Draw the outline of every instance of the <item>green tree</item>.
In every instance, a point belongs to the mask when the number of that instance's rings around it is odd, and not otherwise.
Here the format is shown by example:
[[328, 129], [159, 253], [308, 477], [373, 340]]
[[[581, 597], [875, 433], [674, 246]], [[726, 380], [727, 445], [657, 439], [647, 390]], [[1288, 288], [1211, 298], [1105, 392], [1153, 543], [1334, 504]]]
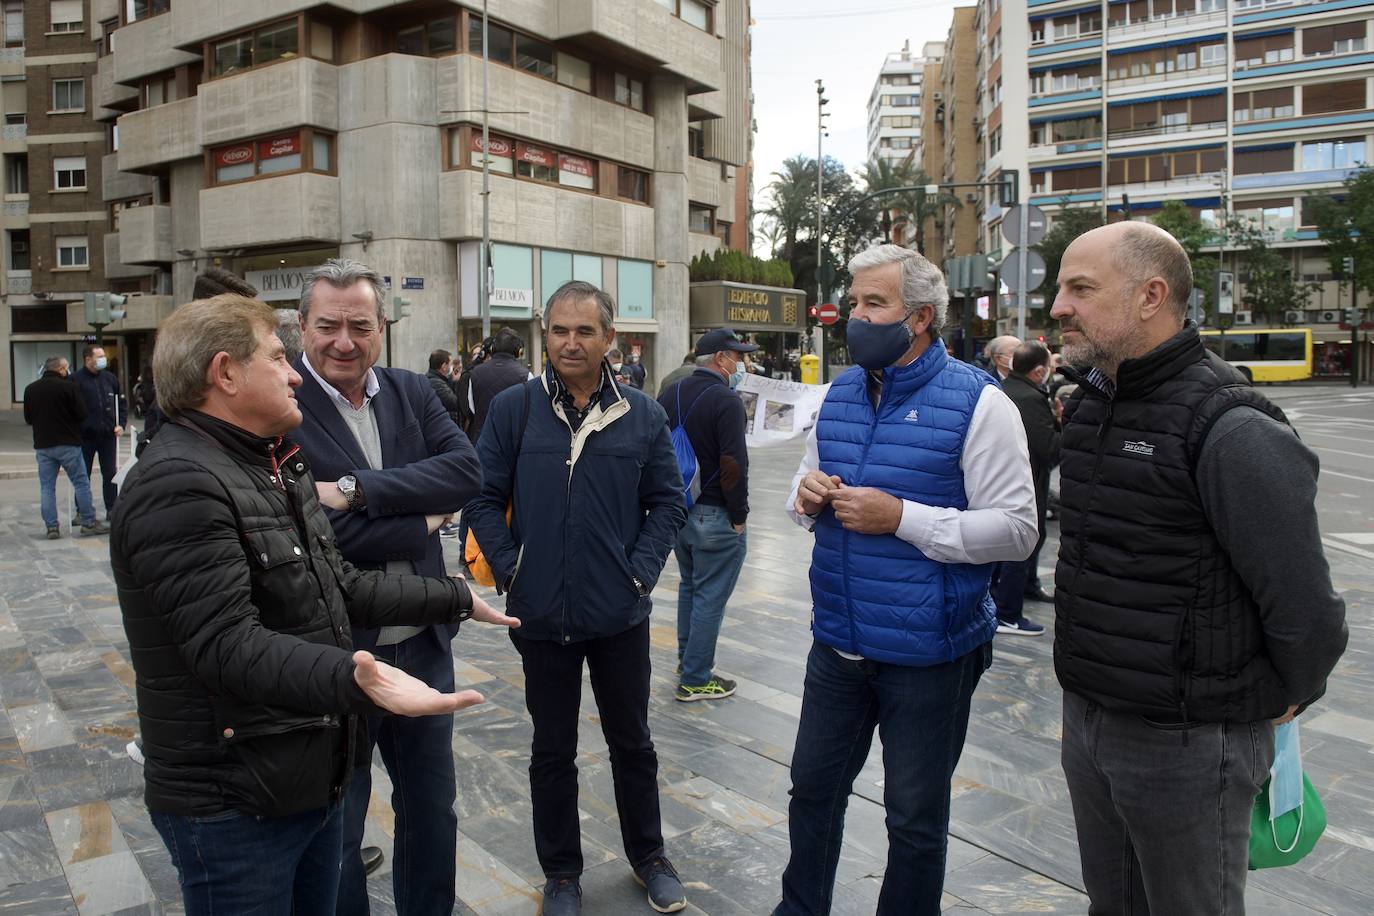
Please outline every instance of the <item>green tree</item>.
[[[874, 203], [879, 215], [886, 210], [895, 211], [894, 226], [901, 222], [914, 222], [918, 252], [925, 255], [925, 229], [927, 222], [939, 216], [947, 206], [961, 207], [962, 203], [956, 195], [943, 191], [933, 194], [916, 191], [881, 197]], [[923, 169], [906, 160], [896, 163], [880, 157], [869, 161], [861, 168], [860, 177], [866, 194], [902, 187], [923, 187], [937, 183]]]
[[1348, 176], [1339, 195], [1320, 194], [1307, 197], [1305, 209], [1312, 224], [1316, 226], [1319, 236], [1327, 245], [1333, 273], [1344, 276], [1342, 261], [1346, 256], [1355, 260], [1355, 283], [1368, 295], [1374, 295], [1374, 167], [1365, 165]]
[[1179, 243], [1189, 257], [1195, 286], [1203, 291], [1204, 303], [1209, 315], [1213, 313], [1214, 284], [1211, 279], [1219, 264], [1217, 257], [1203, 253], [1203, 247], [1216, 245], [1220, 239], [1216, 232], [1204, 224], [1198, 216], [1186, 205], [1180, 201], [1172, 200], [1165, 202], [1159, 213], [1151, 222], [1170, 233]]
[[814, 208], [816, 176], [815, 161], [802, 154], [785, 160], [780, 170], [772, 173], [772, 179], [767, 187], [766, 205], [761, 212], [772, 228], [765, 231], [765, 236], [776, 240], [771, 254], [793, 264], [799, 240], [807, 225], [814, 226], [815, 212]]
[[1052, 224], [1037, 247], [1046, 262], [1046, 276], [1038, 290], [1045, 295], [1047, 301], [1051, 301], [1057, 289], [1057, 281], [1061, 259], [1069, 244], [1080, 235], [1104, 224], [1101, 212], [1097, 207], [1070, 207], [1066, 205], [1054, 215]]
[[1242, 301], [1254, 314], [1265, 316], [1272, 324], [1277, 319], [1281, 319], [1285, 310], [1305, 308], [1317, 285], [1299, 280], [1295, 272], [1291, 253], [1271, 248], [1264, 228], [1253, 219], [1231, 216], [1227, 222], [1228, 248], [1235, 248], [1240, 271], [1244, 278]]

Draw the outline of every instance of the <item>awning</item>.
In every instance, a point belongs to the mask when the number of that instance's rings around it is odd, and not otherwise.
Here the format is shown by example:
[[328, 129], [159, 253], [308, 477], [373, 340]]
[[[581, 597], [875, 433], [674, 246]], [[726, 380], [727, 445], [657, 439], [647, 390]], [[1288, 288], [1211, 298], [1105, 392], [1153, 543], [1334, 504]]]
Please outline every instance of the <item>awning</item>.
[[1211, 41], [1224, 41], [1227, 37], [1225, 32], [1212, 34], [1143, 45], [1132, 46], [1127, 48], [1113, 49], [1108, 51], [1109, 56], [1152, 50], [1161, 48], [1185, 46], [1205, 43]]
[[1225, 88], [1212, 88], [1197, 91], [1174, 94], [1153, 96], [1108, 102], [1108, 107], [1120, 107], [1151, 102], [1166, 101], [1221, 95], [1225, 93]]

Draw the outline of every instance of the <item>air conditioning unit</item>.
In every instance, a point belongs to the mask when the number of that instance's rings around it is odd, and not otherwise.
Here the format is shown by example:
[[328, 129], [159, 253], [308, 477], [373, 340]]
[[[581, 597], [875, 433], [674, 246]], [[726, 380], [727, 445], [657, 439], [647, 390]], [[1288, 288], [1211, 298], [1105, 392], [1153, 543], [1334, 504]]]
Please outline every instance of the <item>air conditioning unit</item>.
[[1236, 310], [1233, 314], [1233, 324], [1237, 326], [1244, 325], [1252, 325], [1252, 310]]
[[1304, 320], [1304, 313], [1300, 310], [1286, 310], [1284, 313], [1284, 322], [1290, 325], [1301, 324]]
[[1318, 323], [1339, 323], [1342, 317], [1340, 310], [1320, 310], [1317, 316]]
[[938, 103], [943, 101], [943, 93], [940, 91], [933, 91], [932, 94], [933, 101]]

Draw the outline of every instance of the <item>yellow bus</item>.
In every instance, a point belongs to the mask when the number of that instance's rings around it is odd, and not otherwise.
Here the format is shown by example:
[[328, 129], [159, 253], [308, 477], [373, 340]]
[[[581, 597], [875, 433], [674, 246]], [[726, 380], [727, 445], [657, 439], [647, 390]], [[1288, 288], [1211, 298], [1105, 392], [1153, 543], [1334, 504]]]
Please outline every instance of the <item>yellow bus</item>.
[[1204, 345], [1240, 370], [1252, 382], [1276, 382], [1306, 380], [1312, 377], [1312, 334], [1310, 328], [1273, 328], [1257, 329], [1248, 328], [1223, 332], [1212, 329], [1200, 330]]

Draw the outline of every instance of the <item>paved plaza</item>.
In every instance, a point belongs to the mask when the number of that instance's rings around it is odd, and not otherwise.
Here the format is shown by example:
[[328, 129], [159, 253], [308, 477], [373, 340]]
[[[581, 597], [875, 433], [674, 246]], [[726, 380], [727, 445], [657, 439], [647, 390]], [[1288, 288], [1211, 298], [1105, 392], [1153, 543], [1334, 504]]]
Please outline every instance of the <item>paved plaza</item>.
[[[103, 538], [44, 540], [26, 432], [16, 412], [1, 418], [0, 482], [0, 913], [181, 913], [175, 871], [142, 806], [140, 769], [123, 751], [136, 730], [132, 673]], [[652, 726], [659, 756], [667, 852], [687, 882], [691, 914], [766, 914], [775, 903], [788, 849], [786, 814], [789, 771], [809, 639], [807, 574], [811, 536], [787, 521], [781, 507], [802, 443], [754, 450], [748, 559], [721, 631], [718, 670], [740, 681], [737, 696], [715, 704], [674, 702], [676, 566], [671, 559], [654, 593]], [[1335, 388], [1284, 389], [1282, 403], [1324, 462], [1320, 507], [1336, 586], [1348, 600], [1351, 642], [1324, 700], [1303, 717], [1304, 755], [1309, 775], [1326, 802], [1330, 827], [1316, 851], [1297, 867], [1253, 874], [1247, 899], [1250, 914], [1374, 914], [1374, 671], [1374, 460], [1374, 399]], [[945, 906], [950, 913], [1086, 913], [1067, 791], [1059, 765], [1060, 693], [1051, 665], [1052, 632], [1041, 638], [998, 637], [993, 665], [979, 687], [955, 785]], [[541, 877], [533, 847], [527, 775], [531, 727], [524, 709], [519, 659], [503, 631], [467, 623], [453, 644], [458, 683], [482, 690], [487, 703], [458, 715], [453, 748], [459, 783], [458, 913], [534, 914]], [[607, 755], [590, 689], [583, 690], [580, 752], [585, 914], [649, 913], [621, 851]], [[834, 912], [872, 914], [886, 863], [880, 747], [876, 741], [850, 803]], [[387, 849], [392, 826], [385, 773], [377, 766], [368, 832]], [[374, 914], [394, 913], [387, 867], [369, 882]], [[1047, 583], [1056, 549], [1053, 526], [1041, 560]], [[1028, 614], [1053, 629], [1049, 605], [1028, 605]]]

